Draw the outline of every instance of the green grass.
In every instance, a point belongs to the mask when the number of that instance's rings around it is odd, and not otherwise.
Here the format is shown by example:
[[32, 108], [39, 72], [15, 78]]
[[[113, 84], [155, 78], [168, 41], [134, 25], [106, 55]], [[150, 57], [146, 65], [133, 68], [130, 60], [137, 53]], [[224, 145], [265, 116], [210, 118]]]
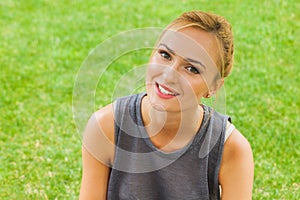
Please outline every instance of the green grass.
[[[72, 92], [77, 73], [83, 61], [91, 50], [104, 40], [125, 30], [147, 27], [163, 27], [171, 20], [184, 11], [198, 9], [214, 12], [223, 15], [232, 23], [235, 35], [235, 45], [236, 49], [234, 70], [226, 82], [226, 110], [242, 133], [246, 136], [252, 145], [255, 161], [255, 181], [252, 199], [300, 199], [300, 148], [299, 128], [300, 94], [299, 84], [300, 64], [299, 38], [300, 32], [300, 4], [297, 0], [243, 1], [193, 1], [144, 1], [140, 4], [138, 0], [130, 1], [88, 1], [78, 0], [74, 1], [2, 0], [0, 4], [0, 61], [1, 65], [0, 84], [0, 151], [0, 199], [78, 199], [81, 175], [81, 141], [73, 119], [72, 106]], [[111, 100], [104, 96], [113, 88], [112, 79], [118, 80], [120, 76], [133, 66], [144, 64], [147, 60], [148, 52], [138, 52], [117, 60], [118, 70], [110, 69], [114, 74], [107, 72], [101, 81], [107, 87], [97, 86], [96, 105], [101, 106]], [[139, 55], [137, 59], [133, 55]]]

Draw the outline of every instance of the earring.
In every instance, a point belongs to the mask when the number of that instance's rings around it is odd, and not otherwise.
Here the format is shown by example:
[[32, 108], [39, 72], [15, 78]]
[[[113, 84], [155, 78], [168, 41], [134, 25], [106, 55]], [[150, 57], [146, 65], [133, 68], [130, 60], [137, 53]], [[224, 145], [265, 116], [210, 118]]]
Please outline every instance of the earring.
[[208, 92], [205, 97], [206, 98], [210, 98], [211, 97], [211, 93], [209, 92]]
[[216, 92], [215, 90], [211, 90], [213, 91], [209, 91], [206, 95], [205, 98], [209, 98], [213, 96]]

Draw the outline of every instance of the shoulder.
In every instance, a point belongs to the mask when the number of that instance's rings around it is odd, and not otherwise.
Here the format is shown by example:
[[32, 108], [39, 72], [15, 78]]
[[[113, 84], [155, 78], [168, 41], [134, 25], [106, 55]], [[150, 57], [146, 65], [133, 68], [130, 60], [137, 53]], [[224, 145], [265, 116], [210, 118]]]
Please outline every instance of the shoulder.
[[114, 119], [113, 104], [110, 104], [93, 113], [93, 114], [88, 121], [83, 136], [83, 145], [88, 152], [98, 160], [107, 163], [105, 164], [111, 163], [113, 155], [114, 147]]
[[250, 144], [246, 138], [236, 129], [234, 128], [231, 132], [231, 133], [228, 137], [224, 145], [224, 151], [223, 158], [224, 162], [232, 161], [235, 159], [239, 160], [240, 159], [245, 159], [245, 156], [250, 159], [251, 156], [252, 158], [252, 150]]
[[254, 166], [252, 150], [250, 145], [247, 139], [236, 129], [234, 129], [228, 138], [224, 145], [224, 150], [220, 169], [219, 178], [220, 183], [222, 187], [222, 193], [230, 199], [238, 199], [232, 197], [240, 197], [239, 199], [251, 199], [254, 171]]
[[82, 172], [82, 180], [80, 192], [80, 199], [106, 199], [107, 188], [108, 184], [110, 168], [111, 167], [114, 154], [114, 127], [113, 108], [112, 104], [107, 105], [94, 113], [90, 118], [86, 126], [83, 137], [82, 160], [83, 169]]
[[110, 104], [102, 108], [94, 113], [97, 123], [99, 124], [102, 129], [103, 133], [110, 137], [113, 135], [114, 131], [114, 108], [113, 104]]
[[99, 130], [113, 142], [114, 138], [114, 111], [113, 104], [110, 104], [102, 108], [97, 111], [91, 116], [90, 121], [92, 121], [92, 123], [98, 126]]

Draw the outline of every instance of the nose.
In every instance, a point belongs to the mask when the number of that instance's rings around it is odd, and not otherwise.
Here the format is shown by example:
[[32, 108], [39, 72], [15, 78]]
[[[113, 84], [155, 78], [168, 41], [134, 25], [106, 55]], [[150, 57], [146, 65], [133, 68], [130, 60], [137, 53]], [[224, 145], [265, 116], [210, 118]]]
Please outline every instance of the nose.
[[174, 63], [171, 64], [171, 66], [166, 66], [164, 70], [164, 78], [167, 84], [168, 83], [176, 83], [178, 81], [178, 77], [179, 75], [177, 70], [178, 68], [178, 64], [174, 62]]

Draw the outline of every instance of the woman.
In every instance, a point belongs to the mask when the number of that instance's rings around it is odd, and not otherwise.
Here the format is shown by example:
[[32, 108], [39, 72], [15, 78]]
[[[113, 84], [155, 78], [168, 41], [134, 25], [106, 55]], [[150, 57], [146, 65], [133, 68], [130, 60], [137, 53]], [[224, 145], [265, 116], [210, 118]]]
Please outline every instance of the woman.
[[224, 79], [231, 71], [233, 59], [233, 39], [230, 25], [223, 17], [200, 11], [186, 12], [173, 21], [162, 34], [149, 60], [146, 78], [146, 93], [133, 95], [119, 99], [96, 112], [90, 119], [85, 129], [82, 152], [83, 162], [83, 173], [80, 199], [211, 199], [252, 199], [252, 191], [254, 168], [251, 148], [248, 142], [230, 121], [229, 117], [218, 113], [212, 109], [200, 103], [202, 98], [209, 98], [223, 85]]

